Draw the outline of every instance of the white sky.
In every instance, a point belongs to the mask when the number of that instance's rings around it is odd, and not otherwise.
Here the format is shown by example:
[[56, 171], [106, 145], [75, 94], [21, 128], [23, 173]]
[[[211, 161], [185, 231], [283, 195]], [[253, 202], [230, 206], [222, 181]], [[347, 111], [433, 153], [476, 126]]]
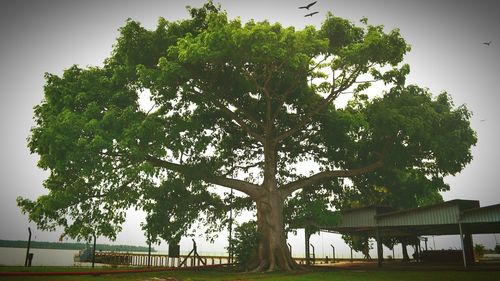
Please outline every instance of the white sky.
[[[436, 94], [444, 90], [449, 92], [457, 105], [465, 104], [473, 111], [472, 126], [480, 139], [473, 150], [474, 160], [466, 169], [456, 176], [447, 178], [452, 190], [443, 194], [445, 199], [479, 199], [482, 206], [500, 203], [500, 192], [497, 185], [497, 161], [500, 155], [497, 143], [500, 117], [498, 84], [500, 76], [500, 8], [496, 1], [406, 0], [320, 0], [310, 9], [321, 13], [307, 19], [297, 7], [309, 3], [305, 0], [262, 1], [222, 0], [220, 2], [231, 18], [267, 20], [301, 28], [308, 24], [319, 26], [327, 11], [356, 22], [366, 16], [371, 24], [383, 24], [388, 29], [399, 27], [403, 36], [413, 47], [405, 60], [411, 67], [410, 82], [427, 87]], [[160, 15], [171, 21], [187, 18], [186, 5], [199, 7], [204, 1], [132, 1], [104, 0], [98, 1], [54, 0], [38, 1], [17, 0], [19, 1], [1, 1], [0, 8], [0, 180], [0, 239], [26, 239], [28, 226], [35, 228], [19, 210], [14, 199], [18, 196], [33, 198], [45, 193], [41, 184], [47, 174], [36, 167], [37, 155], [30, 155], [25, 143], [32, 123], [33, 107], [43, 98], [44, 72], [59, 74], [74, 63], [81, 66], [100, 65], [109, 54], [118, 34], [117, 30], [129, 18], [139, 21], [147, 28], [154, 28]], [[116, 243], [144, 245], [145, 238], [139, 228], [140, 216], [131, 216], [124, 226], [124, 232], [120, 234]], [[325, 234], [312, 236], [318, 254], [331, 252], [330, 244], [338, 245], [337, 252], [347, 254], [346, 247], [342, 248], [338, 237]], [[222, 252], [226, 242], [222, 238], [214, 244], [205, 243], [198, 237], [200, 251]], [[436, 248], [459, 247], [459, 239], [436, 238]], [[60, 234], [35, 231], [36, 240], [56, 241]], [[294, 253], [303, 252], [303, 235], [290, 240]], [[477, 241], [489, 247], [494, 247], [494, 236], [477, 236]], [[187, 252], [191, 246], [189, 239], [183, 239], [181, 246]], [[482, 42], [493, 41], [489, 47]]]

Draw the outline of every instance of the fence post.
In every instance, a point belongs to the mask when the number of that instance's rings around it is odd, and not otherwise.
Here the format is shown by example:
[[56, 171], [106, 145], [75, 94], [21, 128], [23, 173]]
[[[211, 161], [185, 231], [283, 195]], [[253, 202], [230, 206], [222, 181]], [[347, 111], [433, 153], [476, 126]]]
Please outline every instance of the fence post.
[[25, 267], [28, 267], [29, 253], [30, 249], [31, 239], [32, 233], [30, 227], [28, 227], [29, 236], [28, 241], [26, 256], [25, 263]]
[[332, 263], [335, 263], [335, 247], [332, 245], [331, 244], [332, 250]]
[[313, 251], [312, 254], [312, 264], [315, 264], [315, 248], [311, 243], [310, 246], [311, 246]]
[[94, 268], [95, 263], [95, 259], [96, 243], [96, 235], [97, 234], [93, 233], [94, 242], [93, 244], [92, 259], [92, 268]]

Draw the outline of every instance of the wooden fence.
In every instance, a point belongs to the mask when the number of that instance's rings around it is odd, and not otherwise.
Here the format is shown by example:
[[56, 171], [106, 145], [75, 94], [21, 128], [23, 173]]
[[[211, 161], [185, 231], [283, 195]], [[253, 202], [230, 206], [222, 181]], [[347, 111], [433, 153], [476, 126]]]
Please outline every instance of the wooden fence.
[[[178, 267], [187, 256], [188, 255], [182, 255], [178, 258], [170, 257], [168, 255], [158, 254], [151, 254], [149, 262], [148, 258], [148, 254], [136, 253], [112, 252], [96, 252], [96, 262], [104, 264], [119, 265], [145, 267], [149, 266], [152, 267]], [[229, 265], [229, 256], [201, 256], [201, 258], [205, 263], [205, 265]], [[310, 261], [312, 265], [329, 264], [334, 263], [333, 259], [327, 257], [325, 258], [311, 258]], [[183, 265], [183, 267], [193, 267], [203, 265], [193, 256], [189, 256], [187, 260]], [[292, 258], [299, 264], [306, 265], [306, 258]], [[345, 258], [337, 258], [335, 262], [343, 261], [352, 261], [351, 259]], [[354, 261], [365, 260], [356, 258], [355, 258]]]
[[[188, 256], [181, 254], [179, 258], [169, 257], [168, 255], [156, 254], [151, 254], [150, 257], [146, 254], [115, 252], [96, 252], [96, 262], [105, 264], [118, 265], [138, 266], [165, 267], [178, 267], [183, 260]], [[202, 257], [206, 265], [215, 265], [228, 264], [229, 260], [228, 256], [206, 256]], [[187, 260], [183, 266], [187, 267], [200, 266], [200, 261], [191, 256]]]

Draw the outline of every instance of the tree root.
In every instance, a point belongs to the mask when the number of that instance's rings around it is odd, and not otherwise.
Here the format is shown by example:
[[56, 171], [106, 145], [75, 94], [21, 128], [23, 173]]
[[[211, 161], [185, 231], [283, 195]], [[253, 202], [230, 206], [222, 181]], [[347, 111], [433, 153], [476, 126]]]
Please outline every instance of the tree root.
[[301, 271], [305, 269], [297, 264], [294, 260], [290, 258], [286, 258], [283, 260], [279, 260], [282, 262], [277, 262], [275, 257], [274, 259], [264, 259], [257, 263], [256, 262], [256, 266], [252, 268], [249, 272], [256, 273], [264, 272], [287, 271]]

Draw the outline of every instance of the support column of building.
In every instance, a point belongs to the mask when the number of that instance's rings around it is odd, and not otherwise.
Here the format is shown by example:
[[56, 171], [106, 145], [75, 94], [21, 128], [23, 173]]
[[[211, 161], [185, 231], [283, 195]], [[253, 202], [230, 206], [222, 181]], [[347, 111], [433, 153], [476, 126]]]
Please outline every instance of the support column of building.
[[467, 229], [467, 228], [462, 225], [460, 221], [459, 220], [460, 239], [462, 248], [464, 267], [467, 268], [474, 264], [475, 260], [474, 255], [473, 243], [472, 239], [472, 235]]
[[467, 262], [467, 265], [473, 265], [475, 261], [473, 244], [472, 235], [469, 233], [465, 232], [463, 236], [464, 238], [463, 242], [464, 248], [465, 258]]

